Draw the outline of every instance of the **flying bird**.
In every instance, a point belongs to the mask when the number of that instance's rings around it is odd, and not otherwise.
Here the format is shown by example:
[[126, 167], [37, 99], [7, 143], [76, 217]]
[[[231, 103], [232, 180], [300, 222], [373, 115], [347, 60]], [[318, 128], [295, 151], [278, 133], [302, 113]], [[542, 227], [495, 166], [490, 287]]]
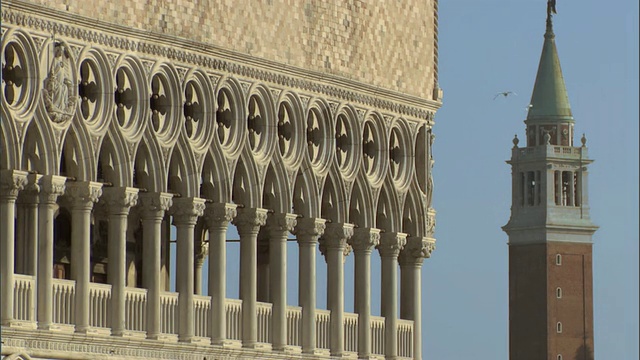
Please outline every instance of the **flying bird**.
[[511, 91], [508, 91], [504, 92], [500, 92], [495, 95], [493, 99], [495, 99], [494, 100], [500, 96], [502, 96], [506, 97], [510, 95], [516, 95], [517, 97], [517, 93]]

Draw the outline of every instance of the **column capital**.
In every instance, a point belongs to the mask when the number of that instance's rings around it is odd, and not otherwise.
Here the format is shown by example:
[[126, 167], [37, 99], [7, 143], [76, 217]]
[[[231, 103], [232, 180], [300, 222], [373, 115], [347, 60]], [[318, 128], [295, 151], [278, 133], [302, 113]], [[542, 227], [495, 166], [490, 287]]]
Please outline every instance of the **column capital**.
[[274, 214], [268, 214], [267, 219], [266, 226], [270, 236], [270, 240], [280, 240], [287, 237], [289, 232], [293, 232], [297, 224], [297, 215], [290, 213], [276, 213]]
[[173, 194], [162, 192], [157, 192], [153, 193], [139, 193], [138, 197], [141, 210], [141, 217], [143, 220], [148, 219], [162, 218], [164, 215], [164, 213], [170, 209], [173, 203]]
[[374, 248], [380, 243], [380, 238], [381, 230], [376, 228], [356, 228], [352, 237], [348, 241], [356, 254], [362, 252], [367, 253], [371, 253]]
[[39, 180], [38, 186], [39, 188], [39, 199], [41, 203], [51, 204], [55, 204], [59, 196], [64, 195], [66, 188], [66, 182], [67, 178], [62, 176], [50, 175], [43, 175]]
[[237, 205], [229, 203], [207, 203], [204, 212], [204, 217], [206, 222], [209, 229], [216, 228], [226, 228], [231, 221], [237, 216]]
[[322, 254], [326, 256], [326, 251], [330, 249], [338, 249], [342, 251], [345, 257], [349, 254], [351, 250], [348, 240], [354, 235], [354, 225], [347, 223], [330, 223], [326, 225], [326, 229], [320, 240], [320, 250]]
[[239, 234], [246, 233], [258, 233], [260, 227], [265, 225], [266, 223], [268, 211], [267, 209], [257, 208], [242, 208], [238, 209], [237, 216], [232, 220], [233, 224], [237, 227]]
[[204, 260], [207, 256], [209, 252], [209, 242], [201, 242], [199, 241], [194, 243], [194, 251], [195, 263], [200, 266], [202, 266], [204, 262]]
[[29, 173], [27, 176], [27, 183], [24, 188], [20, 193], [19, 197], [17, 201], [24, 204], [39, 204], [40, 183], [43, 175], [35, 173]]
[[381, 236], [379, 245], [377, 247], [382, 257], [390, 257], [397, 258], [400, 252], [404, 247], [406, 243], [407, 234], [399, 232], [390, 232], [388, 233], [382, 233]]
[[415, 236], [406, 238], [406, 243], [399, 256], [399, 261], [401, 265], [421, 265], [424, 259], [430, 257], [434, 249], [435, 251], [435, 239], [424, 237]]
[[131, 187], [108, 187], [103, 189], [103, 194], [100, 200], [104, 201], [109, 215], [127, 215], [131, 207], [135, 206], [138, 202], [138, 195], [139, 189]]
[[177, 198], [173, 199], [173, 204], [170, 209], [170, 212], [173, 217], [173, 221], [174, 225], [196, 225], [198, 217], [203, 216], [206, 205], [205, 204], [206, 200], [201, 198], [193, 197], [187, 198]]
[[15, 201], [17, 198], [20, 191], [24, 189], [28, 182], [27, 177], [28, 173], [25, 171], [13, 170], [5, 169], [0, 171], [0, 198], [2, 199]]
[[102, 183], [87, 181], [80, 181], [78, 182], [71, 182], [66, 185], [65, 194], [69, 198], [71, 207], [73, 209], [82, 209], [86, 210], [92, 208], [94, 204], [98, 201], [102, 194], [102, 189], [103, 185]]
[[297, 243], [317, 243], [319, 237], [322, 236], [326, 228], [326, 220], [321, 218], [299, 218], [293, 232], [297, 237]]

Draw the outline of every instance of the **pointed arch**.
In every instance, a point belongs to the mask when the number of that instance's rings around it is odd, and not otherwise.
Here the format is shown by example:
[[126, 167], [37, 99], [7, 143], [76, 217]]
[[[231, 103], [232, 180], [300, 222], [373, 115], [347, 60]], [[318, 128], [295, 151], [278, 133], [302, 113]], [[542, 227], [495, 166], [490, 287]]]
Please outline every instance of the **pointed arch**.
[[361, 174], [356, 178], [353, 189], [350, 196], [349, 207], [349, 222], [357, 225], [361, 227], [373, 227], [375, 218], [374, 214], [373, 197], [370, 190], [363, 175]]
[[89, 181], [93, 180], [97, 170], [96, 163], [96, 158], [98, 155], [93, 152], [92, 146], [87, 139], [86, 132], [81, 129], [77, 129], [75, 126], [71, 126], [64, 137], [59, 163], [60, 175], [71, 177], [75, 177], [79, 181]]
[[399, 203], [395, 191], [393, 191], [394, 187], [391, 179], [388, 176], [380, 192], [376, 208], [376, 227], [384, 230], [388, 232], [393, 232], [400, 231], [401, 222], [400, 221]]
[[200, 197], [222, 203], [227, 203], [231, 201], [230, 175], [223, 157], [217, 151], [209, 150], [206, 154], [202, 168], [200, 180]]
[[347, 216], [348, 202], [346, 196], [344, 183], [334, 166], [328, 174], [325, 180], [321, 196], [322, 200], [321, 205], [321, 214], [322, 218], [330, 220], [334, 222], [347, 222]]
[[133, 186], [143, 188], [151, 192], [165, 191], [167, 187], [165, 183], [166, 179], [166, 170], [164, 164], [156, 159], [161, 159], [160, 151], [155, 143], [152, 140], [150, 145], [146, 135], [138, 145], [135, 155], [134, 170], [132, 178], [132, 182]]
[[109, 182], [118, 187], [125, 186], [131, 186], [132, 181], [131, 166], [131, 162], [123, 140], [117, 131], [108, 131], [101, 143], [98, 158], [96, 174], [96, 181], [102, 181]]
[[1, 127], [0, 125], [0, 138], [2, 142], [2, 146], [0, 149], [0, 169], [18, 169], [20, 166], [20, 152], [19, 139], [16, 132], [15, 124], [11, 117], [5, 112], [5, 108], [2, 106], [2, 116], [3, 122]]
[[297, 173], [292, 197], [293, 211], [296, 213], [309, 218], [320, 216], [320, 206], [318, 201], [319, 197], [319, 188], [318, 190], [316, 179], [311, 169], [307, 159], [305, 159], [303, 164], [299, 169]]
[[261, 195], [261, 187], [259, 182], [255, 165], [251, 156], [244, 152], [240, 156], [238, 163], [236, 165], [233, 177], [232, 201], [237, 204], [241, 204], [248, 208], [260, 207]]
[[402, 212], [402, 232], [409, 234], [411, 236], [426, 236], [425, 223], [426, 214], [424, 214], [420, 199], [420, 190], [416, 181], [414, 181], [411, 186], [404, 202], [404, 208]]
[[262, 200], [262, 208], [271, 209], [278, 213], [288, 213], [292, 211], [291, 192], [287, 177], [287, 173], [281, 161], [269, 164], [264, 181]]

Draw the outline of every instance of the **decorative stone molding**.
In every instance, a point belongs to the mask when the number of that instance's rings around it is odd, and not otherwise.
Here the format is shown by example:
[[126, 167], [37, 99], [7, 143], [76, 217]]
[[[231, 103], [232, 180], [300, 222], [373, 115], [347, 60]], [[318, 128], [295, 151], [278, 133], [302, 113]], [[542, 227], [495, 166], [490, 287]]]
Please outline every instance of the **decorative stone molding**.
[[141, 212], [141, 216], [143, 220], [146, 219], [161, 218], [165, 215], [163, 214], [170, 209], [173, 203], [173, 195], [169, 193], [157, 192], [159, 193], [140, 193], [139, 196]]
[[24, 171], [14, 170], [0, 170], [0, 198], [12, 200], [16, 200], [20, 191], [23, 190], [28, 183], [27, 178], [28, 173]]
[[257, 233], [260, 227], [266, 225], [268, 209], [254, 208], [247, 209], [241, 208], [238, 212], [237, 216], [232, 220], [233, 224], [237, 227], [239, 234], [248, 233]]
[[200, 198], [192, 197], [190, 198], [177, 198], [173, 199], [173, 203], [170, 209], [170, 212], [173, 217], [173, 221], [174, 225], [183, 225], [181, 224], [195, 225], [199, 216], [203, 216], [206, 205], [205, 204], [206, 200]]
[[203, 215], [207, 223], [207, 225], [210, 229], [221, 228], [227, 228], [229, 222], [231, 222], [237, 215], [237, 205], [233, 204], [225, 203], [211, 203], [206, 205]]
[[421, 265], [424, 259], [430, 257], [432, 252], [435, 250], [435, 240], [430, 238], [413, 236], [406, 239], [406, 243], [399, 256], [399, 261], [401, 265], [410, 264]]
[[377, 247], [382, 257], [392, 257], [397, 258], [401, 251], [404, 247], [406, 243], [407, 234], [398, 232], [392, 232], [390, 233], [385, 233], [381, 234], [380, 242]]
[[67, 184], [65, 195], [69, 197], [70, 202], [72, 209], [91, 209], [98, 200], [102, 194], [102, 183], [87, 181], [82, 182], [71, 182]]
[[381, 230], [374, 228], [355, 228], [354, 231], [354, 235], [350, 238], [348, 242], [353, 249], [355, 253], [362, 252], [371, 253], [374, 248], [379, 245], [381, 234]]
[[351, 252], [351, 247], [347, 241], [354, 235], [354, 225], [346, 223], [330, 223], [326, 225], [326, 230], [320, 239], [320, 251], [325, 257], [329, 249], [338, 249], [342, 251], [344, 256], [346, 256]]
[[326, 220], [319, 218], [302, 218], [297, 220], [296, 226], [293, 231], [297, 238], [298, 243], [317, 243], [319, 237], [322, 236], [325, 231], [326, 227]]
[[104, 201], [108, 212], [111, 214], [120, 214], [124, 215], [128, 214], [130, 208], [134, 206], [138, 203], [138, 189], [129, 187], [108, 187], [103, 189], [103, 194], [100, 201]]
[[268, 216], [266, 225], [270, 235], [270, 239], [276, 240], [279, 238], [286, 237], [289, 232], [293, 232], [297, 224], [297, 215], [288, 213], [280, 213], [276, 214], [269, 214]]
[[67, 178], [65, 177], [53, 175], [45, 175], [40, 178], [39, 186], [40, 190], [39, 195], [39, 199], [41, 203], [54, 204], [59, 196], [64, 195], [65, 191]]
[[[41, 31], [122, 50], [143, 53], [156, 57], [162, 57], [175, 61], [199, 66], [277, 85], [325, 95], [334, 98], [397, 113], [428, 122], [441, 105], [440, 101], [427, 100], [417, 97], [403, 94], [324, 73], [296, 68], [283, 68], [281, 64], [274, 61], [260, 59], [239, 53], [229, 54], [228, 50], [221, 49], [209, 44], [196, 43], [186, 39], [180, 39], [161, 34], [153, 34], [153, 39], [144, 31], [93, 20], [91, 27], [74, 26], [69, 24], [79, 23], [86, 19], [63, 13], [56, 20], [44, 19], [46, 9], [36, 5], [16, 2], [12, 8], [3, 7], [1, 14], [3, 23], [27, 27]], [[198, 48], [200, 53], [183, 50]], [[27, 10], [32, 14], [23, 13], [22, 9]], [[163, 42], [173, 46], [159, 45]], [[115, 30], [121, 35], [112, 35]]]

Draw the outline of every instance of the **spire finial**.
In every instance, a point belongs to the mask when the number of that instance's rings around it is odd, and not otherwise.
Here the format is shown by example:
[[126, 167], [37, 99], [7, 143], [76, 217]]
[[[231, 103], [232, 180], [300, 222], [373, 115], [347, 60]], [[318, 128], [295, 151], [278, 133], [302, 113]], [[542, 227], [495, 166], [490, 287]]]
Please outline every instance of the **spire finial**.
[[556, 0], [548, 0], [547, 3], [547, 11], [546, 26], [546, 30], [545, 37], [554, 37], [552, 19], [552, 14], [557, 14], [556, 7]]

